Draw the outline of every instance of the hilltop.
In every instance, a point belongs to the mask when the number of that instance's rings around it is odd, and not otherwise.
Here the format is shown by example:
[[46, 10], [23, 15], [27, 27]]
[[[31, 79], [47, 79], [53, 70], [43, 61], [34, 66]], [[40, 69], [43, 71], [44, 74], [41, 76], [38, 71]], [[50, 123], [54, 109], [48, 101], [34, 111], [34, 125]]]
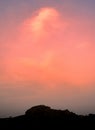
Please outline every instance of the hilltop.
[[69, 111], [70, 110], [59, 110], [53, 109], [47, 106], [43, 105], [39, 105], [37, 106], [32, 107], [26, 111], [24, 115], [16, 116], [18, 117], [1, 118], [0, 121], [0, 129], [5, 130], [5, 129], [14, 130], [20, 130], [18, 129], [25, 130], [23, 129], [28, 130], [33, 128], [34, 129], [57, 129], [59, 130], [64, 128], [69, 129], [74, 128], [72, 129], [83, 128], [91, 128], [95, 127], [95, 116], [94, 114], [90, 114], [85, 116], [81, 115], [78, 115], [74, 113]]

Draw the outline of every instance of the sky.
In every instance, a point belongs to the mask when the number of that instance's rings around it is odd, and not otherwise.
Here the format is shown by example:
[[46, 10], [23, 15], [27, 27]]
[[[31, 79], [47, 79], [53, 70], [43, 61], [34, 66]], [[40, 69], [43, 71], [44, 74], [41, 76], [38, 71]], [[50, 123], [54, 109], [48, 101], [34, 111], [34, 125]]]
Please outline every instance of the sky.
[[38, 0], [40, 1], [34, 0], [0, 0], [0, 117], [13, 116], [17, 115], [22, 114], [29, 108], [36, 105], [42, 104], [50, 106], [57, 109], [68, 109], [78, 114], [82, 114], [95, 113], [95, 105], [94, 101], [95, 97], [95, 7], [95, 0]]

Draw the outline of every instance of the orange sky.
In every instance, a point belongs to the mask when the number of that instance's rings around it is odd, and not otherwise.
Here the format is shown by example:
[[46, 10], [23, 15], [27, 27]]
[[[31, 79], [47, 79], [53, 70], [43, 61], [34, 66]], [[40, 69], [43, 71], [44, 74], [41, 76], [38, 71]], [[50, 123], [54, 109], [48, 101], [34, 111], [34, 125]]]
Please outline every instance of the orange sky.
[[[85, 17], [81, 16], [81, 19], [76, 16], [71, 17], [67, 17], [65, 13], [60, 11], [56, 8], [52, 7], [43, 7], [31, 13], [31, 15], [17, 24], [15, 19], [12, 14], [11, 13], [11, 18], [13, 17], [13, 23], [9, 21], [10, 25], [6, 28], [3, 28], [4, 36], [2, 31], [0, 41], [2, 44], [0, 45], [1, 49], [0, 55], [1, 53], [0, 76], [0, 84], [6, 88], [1, 87], [2, 95], [1, 93], [1, 98], [5, 96], [4, 102], [6, 105], [7, 99], [10, 103], [18, 100], [24, 102], [25, 101], [29, 102], [33, 101], [33, 104], [39, 103], [43, 101], [44, 102], [50, 103], [54, 101], [56, 105], [57, 101], [57, 107], [62, 98], [65, 103], [66, 107], [71, 106], [71, 103], [75, 105], [78, 100], [80, 102], [82, 98], [85, 103], [84, 95], [87, 100], [89, 96], [94, 90], [93, 86], [95, 83], [95, 50], [95, 39], [93, 36], [95, 32], [93, 28], [94, 24], [94, 21]], [[14, 97], [10, 91], [11, 91], [15, 94], [18, 94], [18, 97]], [[18, 92], [22, 90], [22, 93]], [[8, 87], [8, 91], [6, 91]], [[47, 96], [50, 95], [50, 97]], [[11, 25], [11, 30], [10, 28]], [[7, 95], [12, 95], [10, 96]], [[20, 101], [19, 104], [20, 106]], [[87, 106], [87, 101], [86, 104]]]
[[[90, 24], [84, 20], [81, 22], [85, 22], [80, 27], [80, 20], [78, 24], [78, 21], [66, 20], [62, 14], [57, 10], [53, 8], [47, 8], [49, 7], [45, 8], [42, 8], [35, 12], [34, 12], [32, 16], [24, 21], [20, 27], [19, 25], [19, 36], [18, 34], [17, 39], [13, 44], [12, 42], [8, 43], [8, 47], [10, 48], [10, 51], [5, 62], [7, 61], [6, 71], [4, 77], [3, 77], [5, 81], [8, 76], [8, 82], [21, 80], [27, 82], [31, 80], [32, 81], [36, 80], [36, 82], [44, 84], [47, 86], [47, 83], [49, 86], [49, 83], [54, 85], [57, 83], [65, 83], [78, 86], [81, 86], [93, 83], [95, 79], [95, 74], [93, 73], [95, 70], [94, 68], [95, 64], [94, 58], [95, 54], [93, 48], [93, 42], [95, 42], [91, 40], [92, 34], [89, 35], [89, 32], [85, 32], [85, 28], [84, 24]], [[90, 27], [89, 30], [90, 32]]]

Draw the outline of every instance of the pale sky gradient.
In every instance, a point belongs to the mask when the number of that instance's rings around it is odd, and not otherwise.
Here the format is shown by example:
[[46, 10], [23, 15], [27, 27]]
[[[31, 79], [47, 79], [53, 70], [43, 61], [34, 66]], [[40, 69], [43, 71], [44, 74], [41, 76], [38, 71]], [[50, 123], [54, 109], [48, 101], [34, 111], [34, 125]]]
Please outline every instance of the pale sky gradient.
[[0, 3], [0, 117], [23, 114], [25, 110], [32, 106], [40, 104], [45, 104], [57, 109], [68, 109], [79, 114], [95, 113], [95, 105], [94, 101], [95, 97], [95, 0], [38, 0], [40, 1], [34, 0], [1, 0]]

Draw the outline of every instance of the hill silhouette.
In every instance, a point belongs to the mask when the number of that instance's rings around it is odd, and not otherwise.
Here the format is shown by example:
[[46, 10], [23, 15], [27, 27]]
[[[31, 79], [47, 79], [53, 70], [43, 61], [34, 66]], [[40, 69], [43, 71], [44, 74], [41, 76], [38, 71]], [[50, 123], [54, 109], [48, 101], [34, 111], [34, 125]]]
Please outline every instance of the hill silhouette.
[[79, 129], [77, 128], [84, 129], [88, 128], [90, 129], [95, 128], [95, 116], [94, 114], [90, 114], [85, 116], [81, 115], [78, 115], [74, 113], [69, 111], [70, 110], [59, 110], [53, 109], [47, 106], [43, 105], [37, 105], [39, 106], [35, 106], [27, 110], [24, 115], [16, 116], [18, 117], [1, 118], [0, 121], [0, 130], [6, 130], [4, 129], [13, 130], [21, 130], [40, 129], [59, 129], [57, 130], [64, 129]]

